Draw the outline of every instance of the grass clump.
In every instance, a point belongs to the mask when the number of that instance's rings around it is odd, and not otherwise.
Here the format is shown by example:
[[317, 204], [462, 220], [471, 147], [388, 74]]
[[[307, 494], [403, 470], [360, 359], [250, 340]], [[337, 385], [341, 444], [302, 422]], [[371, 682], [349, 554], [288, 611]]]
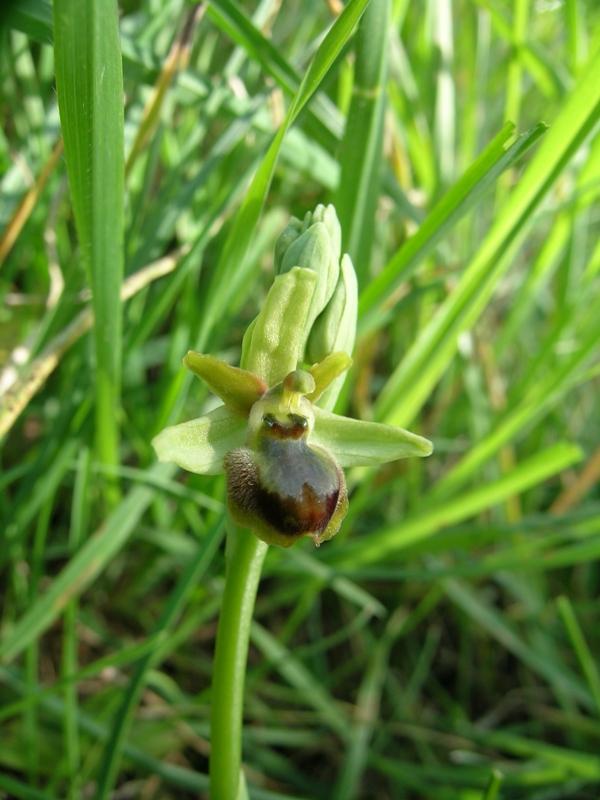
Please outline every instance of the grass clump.
[[[267, 552], [250, 637], [241, 753], [250, 798], [592, 798], [600, 789], [598, 635], [600, 420], [597, 411], [599, 334], [600, 10], [589, 2], [383, 2], [336, 4], [215, 1], [198, 7], [171, 0], [120, 3], [117, 37], [92, 26], [76, 56], [92, 82], [74, 86], [61, 14], [65, 0], [35, 0], [9, 8], [1, 27], [0, 246], [1, 473], [0, 792], [15, 798], [208, 797], [209, 724], [214, 638], [223, 591], [225, 514], [224, 477], [191, 475], [157, 463], [149, 442], [163, 427], [206, 414], [214, 401], [182, 370], [182, 357], [191, 348], [240, 364], [242, 334], [258, 312], [272, 280], [272, 246], [292, 214], [301, 218], [319, 203], [336, 202], [359, 279], [359, 321], [353, 368], [335, 410], [359, 418], [410, 427], [436, 444], [433, 457], [347, 471], [350, 510], [338, 535], [315, 552], [309, 542]], [[109, 99], [93, 92], [107, 63], [113, 87]], [[77, 90], [99, 104], [89, 120], [81, 114]], [[93, 0], [96, 12], [117, 15], [116, 4]], [[114, 110], [124, 95], [122, 146]], [[118, 166], [101, 160], [107, 140]], [[74, 149], [68, 126], [85, 143]]]

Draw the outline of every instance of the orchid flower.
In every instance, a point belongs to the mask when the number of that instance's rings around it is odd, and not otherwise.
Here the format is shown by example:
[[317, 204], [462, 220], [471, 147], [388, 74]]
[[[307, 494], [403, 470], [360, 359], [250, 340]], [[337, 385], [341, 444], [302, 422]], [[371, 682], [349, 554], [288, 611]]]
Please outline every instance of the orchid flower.
[[427, 439], [397, 427], [348, 418], [331, 412], [350, 363], [356, 328], [356, 278], [348, 255], [340, 260], [341, 234], [334, 208], [320, 206], [302, 222], [294, 219], [280, 236], [274, 252], [277, 276], [261, 311], [246, 333], [242, 350], [242, 368], [233, 367], [211, 356], [189, 351], [183, 364], [208, 385], [224, 404], [202, 417], [164, 429], [152, 442], [160, 460], [174, 462], [185, 469], [202, 474], [227, 473], [227, 509], [234, 522], [253, 531], [265, 543], [288, 547], [306, 534], [318, 545], [332, 537], [339, 529], [349, 506], [343, 467], [376, 465], [410, 456], [428, 456], [433, 448]]

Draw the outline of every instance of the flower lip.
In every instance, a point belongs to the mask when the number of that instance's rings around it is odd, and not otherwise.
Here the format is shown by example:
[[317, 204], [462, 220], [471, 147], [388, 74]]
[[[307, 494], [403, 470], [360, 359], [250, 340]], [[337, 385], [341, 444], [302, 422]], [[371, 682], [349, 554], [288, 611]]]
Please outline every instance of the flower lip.
[[[225, 458], [228, 494], [228, 509], [234, 521], [243, 526], [252, 527], [257, 536], [268, 543], [287, 547], [303, 536], [309, 535], [317, 545], [329, 538], [338, 530], [347, 508], [347, 495], [343, 473], [332, 456], [322, 448], [310, 446], [303, 431], [299, 437], [262, 435], [257, 443], [257, 448], [244, 447], [233, 450]], [[302, 428], [291, 422], [289, 429]], [[275, 421], [274, 427], [286, 428]]]
[[327, 493], [320, 492], [308, 483], [304, 483], [301, 492], [295, 496], [283, 496], [262, 486], [257, 487], [256, 498], [257, 506], [264, 521], [282, 536], [295, 538], [306, 535], [320, 536], [327, 527], [337, 507], [340, 491], [339, 485]]

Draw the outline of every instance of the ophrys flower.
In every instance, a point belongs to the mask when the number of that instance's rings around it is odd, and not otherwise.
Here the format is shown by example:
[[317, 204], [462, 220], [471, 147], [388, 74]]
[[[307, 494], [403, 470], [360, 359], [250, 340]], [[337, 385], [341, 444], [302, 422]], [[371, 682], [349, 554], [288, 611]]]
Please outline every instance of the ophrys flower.
[[172, 461], [191, 471], [206, 474], [227, 473], [227, 510], [238, 525], [251, 528], [264, 542], [288, 547], [304, 535], [310, 536], [317, 545], [333, 536], [338, 530], [347, 510], [347, 495], [343, 467], [378, 464], [404, 457], [429, 455], [432, 448], [428, 440], [397, 427], [355, 420], [326, 411], [315, 404], [332, 382], [350, 366], [351, 361], [345, 353], [335, 353], [308, 370], [295, 370], [270, 389], [258, 375], [231, 366], [210, 356], [189, 351], [183, 363], [204, 381], [223, 401], [223, 405], [201, 418], [165, 429], [152, 441], [161, 461]]
[[400, 428], [352, 419], [332, 413], [345, 371], [349, 368], [356, 329], [357, 288], [353, 266], [347, 255], [341, 256], [341, 231], [333, 206], [319, 206], [302, 221], [293, 219], [278, 239], [275, 249], [275, 279], [260, 313], [247, 329], [242, 348], [242, 370], [210, 356], [190, 351], [183, 362], [219, 396], [224, 404], [201, 418], [165, 429], [152, 441], [161, 461], [173, 461], [189, 471], [205, 474], [227, 473], [227, 505], [231, 517], [239, 526], [251, 528], [262, 541], [287, 547], [306, 534], [318, 545], [336, 534], [346, 513], [348, 502], [343, 467], [375, 465], [409, 456], [428, 456], [432, 450], [430, 441]]

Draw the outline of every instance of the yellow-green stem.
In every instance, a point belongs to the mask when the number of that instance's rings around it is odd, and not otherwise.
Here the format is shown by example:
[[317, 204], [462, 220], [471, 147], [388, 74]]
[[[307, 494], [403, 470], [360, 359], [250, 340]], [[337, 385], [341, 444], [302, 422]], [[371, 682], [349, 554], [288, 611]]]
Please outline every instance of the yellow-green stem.
[[237, 800], [240, 778], [244, 683], [250, 630], [255, 600], [263, 562], [268, 546], [257, 538], [251, 531], [232, 525], [228, 532], [226, 556], [227, 560], [225, 588], [218, 628], [214, 662], [211, 705], [211, 724], [210, 793], [211, 800]]

